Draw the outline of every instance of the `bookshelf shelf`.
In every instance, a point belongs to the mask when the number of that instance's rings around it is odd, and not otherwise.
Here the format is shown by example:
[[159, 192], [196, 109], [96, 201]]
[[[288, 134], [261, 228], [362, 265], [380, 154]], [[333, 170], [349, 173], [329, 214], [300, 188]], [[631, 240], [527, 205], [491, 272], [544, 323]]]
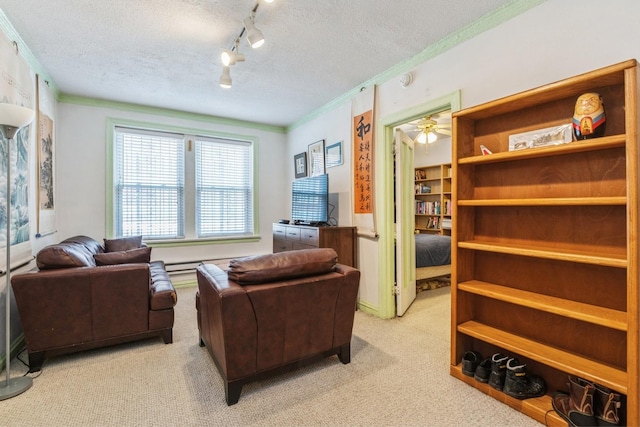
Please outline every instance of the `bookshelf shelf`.
[[451, 164], [438, 165], [415, 168], [415, 228], [420, 233], [450, 234], [450, 229], [442, 227], [444, 218], [450, 220], [452, 217], [451, 212], [452, 208], [451, 177]]

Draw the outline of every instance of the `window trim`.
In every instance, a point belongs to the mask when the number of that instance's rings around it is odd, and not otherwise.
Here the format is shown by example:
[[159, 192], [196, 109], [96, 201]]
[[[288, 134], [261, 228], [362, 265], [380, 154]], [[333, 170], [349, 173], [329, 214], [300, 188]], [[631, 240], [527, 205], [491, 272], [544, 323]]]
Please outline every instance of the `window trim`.
[[[105, 204], [105, 228], [106, 238], [113, 238], [115, 231], [115, 218], [114, 214], [115, 204], [114, 177], [114, 144], [115, 128], [119, 126], [146, 129], [151, 131], [170, 132], [207, 137], [246, 141], [251, 143], [253, 166], [253, 224], [254, 234], [246, 236], [194, 238], [186, 237], [182, 239], [152, 240], [147, 243], [152, 247], [161, 247], [191, 246], [216, 243], [237, 243], [256, 242], [260, 240], [259, 215], [259, 178], [259, 155], [259, 142], [256, 136], [223, 132], [169, 125], [118, 118], [108, 117], [106, 121], [106, 148], [105, 193], [106, 197]], [[195, 143], [192, 141], [192, 150]]]

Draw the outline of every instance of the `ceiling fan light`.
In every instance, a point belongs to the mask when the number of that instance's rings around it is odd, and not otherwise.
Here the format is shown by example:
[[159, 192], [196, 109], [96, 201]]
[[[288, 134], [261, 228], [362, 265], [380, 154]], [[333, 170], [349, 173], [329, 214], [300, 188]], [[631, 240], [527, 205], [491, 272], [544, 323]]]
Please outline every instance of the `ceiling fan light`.
[[223, 67], [223, 72], [220, 78], [219, 83], [222, 88], [231, 88], [232, 86], [232, 80], [230, 74], [230, 69], [227, 65]]
[[427, 142], [427, 135], [423, 132], [422, 132], [417, 136], [416, 141], [417, 142], [421, 144], [426, 144]]
[[427, 141], [429, 144], [434, 143], [437, 139], [437, 135], [433, 132], [431, 131], [426, 135]]

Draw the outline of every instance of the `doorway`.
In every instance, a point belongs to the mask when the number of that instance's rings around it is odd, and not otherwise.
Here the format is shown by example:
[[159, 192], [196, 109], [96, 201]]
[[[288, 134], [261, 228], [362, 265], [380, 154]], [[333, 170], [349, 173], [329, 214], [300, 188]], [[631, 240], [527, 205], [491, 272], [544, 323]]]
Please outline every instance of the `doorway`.
[[[396, 283], [396, 270], [410, 271], [412, 262], [409, 256], [402, 257], [402, 265], [396, 265], [396, 233], [402, 233], [405, 242], [411, 241], [414, 231], [413, 226], [404, 226], [400, 229], [395, 230], [396, 206], [394, 199], [395, 179], [413, 180], [414, 176], [413, 162], [398, 171], [398, 177], [394, 171], [394, 136], [395, 128], [439, 112], [446, 110], [456, 111], [460, 109], [460, 91], [451, 94], [382, 119], [377, 127], [378, 133], [377, 142], [383, 146], [377, 151], [379, 158], [378, 164], [382, 171], [381, 191], [377, 193], [383, 202], [381, 211], [379, 250], [380, 269], [379, 296], [380, 300], [379, 315], [384, 318], [394, 318], [397, 314], [396, 297], [397, 293], [408, 292], [408, 283]], [[402, 203], [398, 209], [403, 209], [405, 217], [407, 209], [414, 213], [413, 194], [408, 198], [402, 198], [411, 201]], [[405, 296], [404, 305], [408, 307]]]

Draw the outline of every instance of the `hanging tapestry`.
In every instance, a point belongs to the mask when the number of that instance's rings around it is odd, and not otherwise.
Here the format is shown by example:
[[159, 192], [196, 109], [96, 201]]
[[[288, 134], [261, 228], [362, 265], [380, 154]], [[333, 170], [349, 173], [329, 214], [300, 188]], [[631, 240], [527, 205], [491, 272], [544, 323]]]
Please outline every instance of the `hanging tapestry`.
[[[11, 176], [10, 205], [11, 266], [19, 265], [32, 258], [32, 252], [30, 239], [29, 178], [29, 162], [31, 131], [33, 125], [28, 125], [19, 130], [13, 138], [10, 153]], [[8, 40], [5, 36], [0, 35], [0, 102], [14, 104], [34, 109], [35, 105], [34, 88], [34, 78], [28, 65], [20, 55], [16, 44]], [[6, 260], [7, 198], [6, 189], [7, 171], [6, 140], [2, 139], [0, 146], [0, 268], [2, 272], [6, 271]]]
[[38, 115], [37, 113], [38, 131], [37, 138], [38, 144], [37, 148], [38, 164], [38, 204], [37, 211], [38, 215], [37, 224], [37, 231], [36, 238], [55, 232], [54, 167], [54, 142], [55, 138], [54, 127], [54, 123], [55, 101], [53, 92], [49, 87], [47, 83], [38, 76], [36, 90], [38, 101]]

